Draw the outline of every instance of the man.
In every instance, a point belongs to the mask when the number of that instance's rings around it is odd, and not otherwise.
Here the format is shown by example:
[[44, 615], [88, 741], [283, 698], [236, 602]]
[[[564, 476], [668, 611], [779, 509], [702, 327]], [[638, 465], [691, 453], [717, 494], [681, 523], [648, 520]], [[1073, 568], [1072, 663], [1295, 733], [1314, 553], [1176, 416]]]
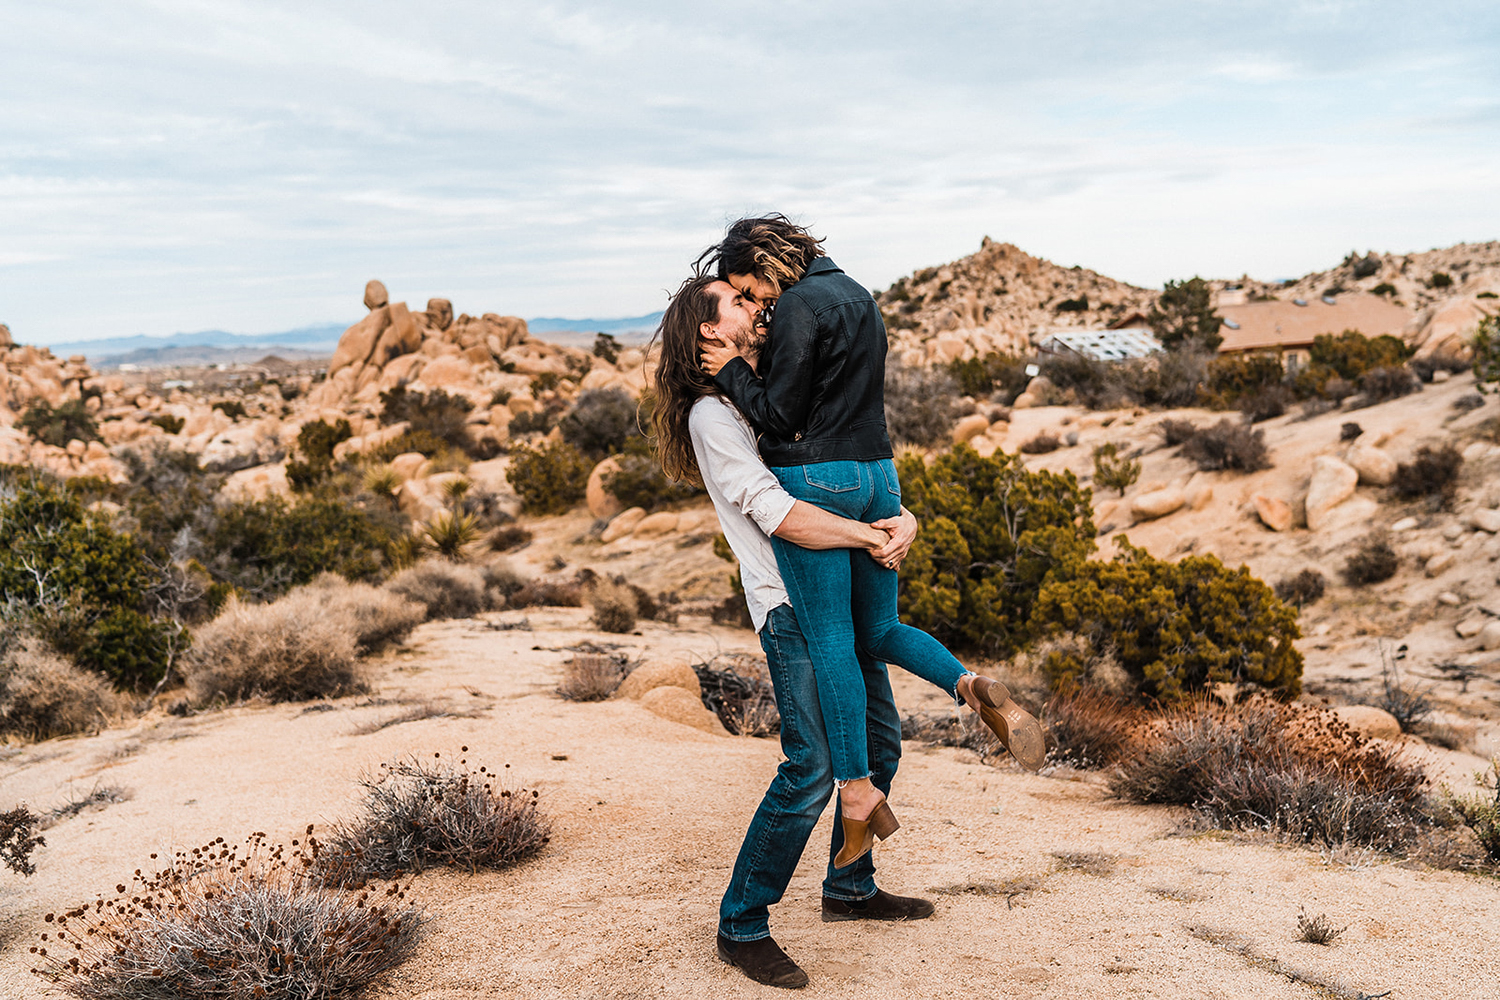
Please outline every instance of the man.
[[[747, 603], [765, 651], [782, 719], [781, 741], [785, 758], [750, 824], [721, 906], [717, 945], [719, 955], [759, 983], [790, 988], [805, 986], [808, 977], [770, 936], [768, 907], [781, 899], [809, 837], [834, 790], [832, 766], [810, 655], [775, 561], [770, 534], [809, 548], [864, 548], [880, 561], [899, 564], [915, 536], [916, 520], [903, 508], [900, 517], [869, 524], [843, 518], [791, 497], [760, 460], [753, 431], [738, 410], [720, 396], [700, 366], [702, 344], [728, 341], [753, 360], [765, 338], [754, 307], [727, 282], [705, 277], [686, 281], [670, 304], [661, 324], [662, 350], [656, 376], [655, 420], [662, 468], [674, 479], [701, 479], [714, 504], [725, 535], [740, 564]], [[930, 901], [889, 895], [875, 885], [872, 856], [836, 870], [831, 862], [843, 843], [843, 826], [836, 813], [821, 911], [824, 921], [860, 919], [919, 920], [934, 913]], [[900, 757], [900, 723], [884, 665], [861, 658], [867, 701], [868, 750], [873, 782], [887, 794]]]

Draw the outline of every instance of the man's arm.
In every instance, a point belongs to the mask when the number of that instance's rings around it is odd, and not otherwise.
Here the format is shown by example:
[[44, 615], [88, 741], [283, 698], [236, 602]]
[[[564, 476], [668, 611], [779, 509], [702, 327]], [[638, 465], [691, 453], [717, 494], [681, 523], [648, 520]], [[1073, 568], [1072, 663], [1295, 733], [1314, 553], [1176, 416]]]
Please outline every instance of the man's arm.
[[886, 532], [864, 523], [836, 515], [805, 501], [796, 500], [791, 510], [772, 534], [806, 549], [819, 550], [842, 548], [860, 548], [873, 550], [884, 546], [891, 538]]

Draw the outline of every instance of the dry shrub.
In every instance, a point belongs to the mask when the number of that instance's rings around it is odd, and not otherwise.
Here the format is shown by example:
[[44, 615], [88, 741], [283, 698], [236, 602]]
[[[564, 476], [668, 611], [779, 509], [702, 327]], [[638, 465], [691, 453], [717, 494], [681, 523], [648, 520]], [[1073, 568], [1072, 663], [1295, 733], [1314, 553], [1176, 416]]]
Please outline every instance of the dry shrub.
[[1452, 497], [1463, 460], [1462, 455], [1450, 442], [1437, 447], [1421, 446], [1410, 462], [1399, 464], [1390, 487], [1396, 495], [1405, 499], [1438, 498], [1445, 500]]
[[479, 570], [440, 559], [428, 559], [398, 573], [384, 584], [387, 590], [425, 606], [427, 620], [469, 618], [486, 609], [485, 580]]
[[360, 885], [370, 878], [384, 878], [437, 866], [456, 867], [473, 873], [481, 869], [502, 869], [538, 853], [550, 840], [550, 824], [537, 808], [537, 792], [500, 788], [500, 776], [481, 766], [476, 772], [462, 758], [457, 766], [443, 764], [436, 753], [431, 763], [412, 758], [392, 764], [382, 764], [380, 775], [360, 781], [367, 793], [363, 813], [354, 820], [337, 824], [315, 867], [327, 884]]
[[26, 638], [16, 642], [0, 659], [0, 736], [13, 735], [26, 739], [37, 740], [91, 730], [105, 723], [123, 708], [122, 700], [105, 679], [96, 674], [82, 670], [38, 640]]
[[45, 839], [34, 832], [42, 825], [42, 819], [31, 812], [23, 805], [0, 814], [0, 864], [23, 876], [29, 876], [35, 873], [35, 865], [29, 858], [35, 848], [46, 844]]
[[1197, 430], [1183, 445], [1181, 455], [1197, 464], [1201, 471], [1234, 470], [1250, 472], [1271, 467], [1263, 431], [1253, 430], [1246, 424], [1225, 418], [1215, 425]]
[[1289, 578], [1279, 581], [1274, 588], [1276, 596], [1283, 601], [1301, 608], [1314, 603], [1324, 595], [1326, 581], [1322, 574], [1316, 570], [1308, 568]]
[[1093, 688], [1076, 686], [1056, 695], [1047, 702], [1042, 717], [1047, 737], [1049, 760], [1082, 769], [1095, 769], [1110, 766], [1122, 757], [1129, 746], [1133, 730], [1141, 723], [1143, 716], [1139, 709], [1121, 699]]
[[1298, 915], [1298, 941], [1325, 946], [1331, 944], [1344, 934], [1348, 928], [1335, 928], [1325, 913], [1309, 918], [1303, 909]]
[[1053, 452], [1061, 446], [1061, 441], [1057, 436], [1048, 432], [1042, 432], [1020, 445], [1020, 451], [1027, 454], [1041, 454]]
[[530, 544], [534, 537], [533, 532], [518, 525], [511, 524], [498, 527], [491, 532], [487, 539], [487, 543], [491, 549], [497, 552], [508, 552], [516, 550]]
[[479, 570], [484, 584], [487, 603], [493, 608], [504, 607], [511, 597], [525, 585], [525, 581], [509, 562], [504, 560], [496, 560], [479, 566]]
[[694, 663], [693, 668], [699, 680], [705, 706], [712, 710], [731, 734], [756, 737], [777, 735], [780, 731], [781, 720], [765, 658], [742, 654], [718, 656], [707, 663]]
[[1412, 393], [1420, 388], [1418, 377], [1409, 369], [1404, 366], [1380, 366], [1365, 372], [1358, 379], [1359, 388], [1366, 398], [1372, 402], [1381, 402], [1397, 398]]
[[193, 646], [184, 662], [184, 673], [192, 700], [199, 704], [222, 700], [232, 702], [258, 696], [274, 701], [291, 701], [340, 696], [365, 690], [367, 686], [358, 667], [356, 634], [349, 623], [330, 616], [318, 596], [303, 590], [269, 604], [244, 604], [232, 596], [219, 616], [195, 631]]
[[1156, 430], [1162, 434], [1168, 447], [1176, 447], [1186, 442], [1197, 433], [1198, 428], [1192, 421], [1185, 419], [1165, 418], [1156, 425]]
[[1476, 775], [1476, 783], [1480, 785], [1483, 794], [1457, 796], [1445, 788], [1442, 797], [1442, 804], [1453, 818], [1472, 832], [1491, 863], [1500, 865], [1500, 756], [1492, 759], [1489, 771]]
[[1346, 582], [1353, 586], [1360, 586], [1383, 581], [1392, 577], [1399, 567], [1399, 560], [1394, 550], [1383, 537], [1371, 536], [1362, 541], [1356, 551], [1348, 557], [1343, 573]]
[[564, 677], [558, 688], [558, 694], [566, 700], [582, 702], [599, 701], [610, 697], [620, 685], [627, 671], [627, 663], [625, 659], [604, 654], [578, 653], [564, 664]]
[[1366, 740], [1329, 711], [1257, 698], [1226, 708], [1202, 698], [1166, 713], [1143, 729], [1137, 745], [1109, 778], [1114, 793], [1133, 802], [1177, 804], [1191, 807], [1206, 824], [1216, 829], [1264, 829], [1284, 839], [1334, 846], [1348, 845], [1396, 851], [1414, 844], [1432, 822], [1427, 810], [1426, 778], [1420, 766], [1401, 759], [1400, 749]]
[[245, 845], [230, 848], [223, 839], [175, 855], [170, 867], [117, 886], [113, 896], [45, 917], [48, 928], [32, 951], [41, 961], [37, 974], [73, 996], [93, 1000], [174, 1000], [180, 998], [288, 997], [351, 1000], [412, 956], [425, 920], [419, 910], [405, 901], [406, 888], [396, 884], [356, 894], [325, 885], [308, 867], [319, 848], [309, 829], [306, 846], [290, 850], [265, 844], [263, 833], [253, 835]]
[[404, 641], [415, 627], [426, 619], [426, 609], [422, 604], [407, 599], [395, 593], [362, 583], [350, 583], [336, 574], [325, 573], [303, 589], [321, 603], [330, 617], [343, 622], [353, 629], [357, 648], [360, 653], [369, 653]]
[[600, 577], [589, 590], [588, 600], [593, 611], [592, 620], [595, 626], [602, 631], [613, 633], [628, 633], [634, 630], [639, 609], [636, 594], [630, 587]]
[[584, 598], [584, 585], [576, 579], [570, 580], [562, 580], [538, 578], [526, 583], [507, 598], [507, 608], [521, 608], [535, 606], [582, 607]]

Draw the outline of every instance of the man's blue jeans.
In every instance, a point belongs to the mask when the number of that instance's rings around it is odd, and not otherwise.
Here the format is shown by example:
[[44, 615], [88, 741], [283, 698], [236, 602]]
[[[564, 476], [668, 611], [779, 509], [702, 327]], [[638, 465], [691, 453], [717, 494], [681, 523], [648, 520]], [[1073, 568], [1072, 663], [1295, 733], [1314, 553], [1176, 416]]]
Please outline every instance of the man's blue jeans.
[[[866, 702], [856, 650], [875, 659], [900, 666], [956, 697], [956, 683], [967, 670], [942, 644], [923, 631], [901, 623], [897, 611], [897, 575], [861, 549], [808, 550], [773, 535], [773, 549], [793, 607], [803, 610], [800, 619], [813, 662], [824, 722], [832, 754], [835, 780], [846, 781], [871, 776], [875, 764], [868, 758], [865, 728]], [[838, 461], [771, 469], [788, 494], [841, 516], [867, 523], [898, 515], [901, 507], [900, 483], [892, 460]]]
[[[781, 717], [781, 744], [785, 758], [750, 823], [721, 906], [719, 933], [734, 941], [753, 941], [769, 936], [768, 907], [782, 898], [812, 832], [834, 790], [832, 763], [811, 658], [793, 609], [784, 604], [773, 609], [760, 633]], [[874, 784], [887, 795], [901, 755], [900, 722], [885, 667], [861, 656], [869, 760]], [[875, 867], [870, 853], [846, 868], [835, 869], [831, 861], [843, 845], [843, 826], [836, 808], [823, 895], [842, 900], [861, 900], [875, 895]]]

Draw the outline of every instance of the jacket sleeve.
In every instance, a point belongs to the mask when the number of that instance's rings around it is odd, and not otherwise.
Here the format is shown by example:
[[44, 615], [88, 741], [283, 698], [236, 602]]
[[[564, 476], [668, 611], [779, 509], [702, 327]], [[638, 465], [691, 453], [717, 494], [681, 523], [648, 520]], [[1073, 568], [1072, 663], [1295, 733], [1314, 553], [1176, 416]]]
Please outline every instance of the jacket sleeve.
[[778, 439], [792, 440], [805, 429], [812, 401], [815, 372], [817, 331], [814, 313], [798, 294], [785, 294], [777, 303], [771, 334], [760, 358], [760, 378], [744, 359], [735, 358], [723, 367], [715, 378], [715, 384], [739, 409], [758, 431]]

